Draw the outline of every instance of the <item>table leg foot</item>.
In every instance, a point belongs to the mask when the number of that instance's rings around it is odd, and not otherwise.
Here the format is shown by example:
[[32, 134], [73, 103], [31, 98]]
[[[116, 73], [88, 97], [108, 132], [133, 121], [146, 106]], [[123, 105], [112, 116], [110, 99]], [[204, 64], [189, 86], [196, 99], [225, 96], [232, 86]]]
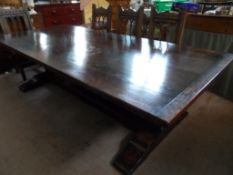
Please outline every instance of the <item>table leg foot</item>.
[[127, 175], [132, 174], [137, 168], [145, 159], [150, 153], [167, 135], [174, 127], [177, 124], [186, 116], [189, 114], [185, 112], [180, 115], [180, 120], [179, 120], [171, 126], [159, 128], [161, 129], [157, 131], [142, 130], [135, 132], [131, 133], [126, 139], [126, 143], [122, 145], [122, 147], [119, 152], [115, 157], [112, 162], [115, 167], [124, 174]]
[[19, 89], [23, 92], [27, 92], [34, 89], [39, 87], [43, 85], [49, 81], [49, 76], [47, 72], [44, 72], [40, 73], [36, 75], [31, 79], [27, 81], [21, 85], [20, 84]]
[[140, 131], [140, 132], [133, 133], [128, 137], [127, 142], [116, 156], [114, 160], [113, 161], [113, 165], [119, 170], [125, 174], [132, 174], [134, 171], [143, 161], [151, 151], [156, 143], [158, 139], [159, 133], [149, 132]]

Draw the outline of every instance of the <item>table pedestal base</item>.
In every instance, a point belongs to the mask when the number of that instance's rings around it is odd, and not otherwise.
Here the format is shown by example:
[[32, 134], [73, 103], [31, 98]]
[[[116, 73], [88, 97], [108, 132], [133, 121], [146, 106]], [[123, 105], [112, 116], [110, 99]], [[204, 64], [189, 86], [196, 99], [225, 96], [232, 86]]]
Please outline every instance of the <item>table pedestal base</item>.
[[166, 136], [174, 127], [177, 124], [186, 116], [189, 114], [185, 112], [180, 116], [181, 120], [177, 121], [177, 123], [175, 123], [175, 125], [164, 128], [159, 131], [147, 131], [143, 130], [141, 131], [137, 131], [131, 134], [126, 138], [126, 142], [122, 147], [118, 154], [116, 156], [113, 161], [113, 165], [124, 174], [128, 175], [133, 173], [137, 168], [145, 159], [150, 153]]
[[40, 73], [36, 75], [31, 79], [19, 86], [19, 88], [22, 92], [26, 92], [34, 89], [39, 87], [43, 85], [49, 81], [49, 74], [47, 72], [44, 72]]

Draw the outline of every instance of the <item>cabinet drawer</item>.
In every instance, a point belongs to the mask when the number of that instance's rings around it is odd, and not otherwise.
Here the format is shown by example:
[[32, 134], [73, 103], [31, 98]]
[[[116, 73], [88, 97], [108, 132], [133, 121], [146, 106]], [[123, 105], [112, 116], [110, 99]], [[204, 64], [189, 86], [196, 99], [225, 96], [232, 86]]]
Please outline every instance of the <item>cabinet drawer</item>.
[[63, 20], [63, 18], [61, 17], [46, 17], [44, 20], [45, 26], [47, 27], [55, 25], [60, 25], [64, 23]]
[[47, 8], [43, 8], [42, 11], [43, 15], [46, 16], [51, 16], [64, 15], [65, 11], [64, 8], [60, 7], [51, 7]]
[[78, 25], [82, 24], [82, 13], [80, 10], [80, 6], [78, 3], [74, 4], [65, 3], [63, 4], [58, 4], [40, 5], [36, 5], [35, 7], [36, 11], [40, 12], [42, 15], [44, 23], [44, 26], [47, 27], [55, 25], [60, 25], [65, 24], [70, 25], [68, 24], [74, 25]]
[[69, 15], [71, 16], [67, 16], [63, 17], [64, 24], [79, 25], [81, 24], [81, 16], [79, 15]]
[[76, 14], [80, 14], [80, 9], [79, 5], [75, 5], [71, 6], [67, 6], [64, 8], [65, 14], [70, 14], [71, 15]]

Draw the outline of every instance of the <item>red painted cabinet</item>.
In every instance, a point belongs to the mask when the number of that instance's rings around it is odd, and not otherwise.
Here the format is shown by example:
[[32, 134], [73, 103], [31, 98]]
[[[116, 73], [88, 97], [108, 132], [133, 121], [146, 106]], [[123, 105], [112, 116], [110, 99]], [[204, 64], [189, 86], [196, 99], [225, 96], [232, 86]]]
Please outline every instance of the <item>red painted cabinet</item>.
[[35, 6], [36, 11], [42, 14], [44, 23], [44, 26], [47, 27], [55, 25], [61, 25], [65, 24], [70, 25], [68, 24], [75, 25], [81, 25], [82, 23], [82, 13], [80, 10], [80, 4], [78, 3], [64, 3], [62, 4], [55, 4], [37, 5]]

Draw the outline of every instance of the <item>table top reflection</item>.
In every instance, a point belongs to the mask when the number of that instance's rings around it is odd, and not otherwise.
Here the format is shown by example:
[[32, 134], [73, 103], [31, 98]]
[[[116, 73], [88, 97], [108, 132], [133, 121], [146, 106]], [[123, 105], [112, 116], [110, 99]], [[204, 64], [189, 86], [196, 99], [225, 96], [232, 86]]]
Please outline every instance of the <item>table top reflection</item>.
[[188, 48], [178, 49], [171, 43], [156, 41], [150, 41], [146, 39], [138, 39], [131, 36], [95, 31], [81, 27], [73, 26], [57, 26], [57, 27], [36, 31], [32, 31], [16, 36], [6, 36], [0, 40], [0, 43], [14, 51], [29, 57], [74, 79], [83, 86], [92, 91], [113, 101], [120, 106], [128, 109], [153, 122], [163, 124], [171, 124], [176, 118], [204, 89], [233, 59], [233, 55], [207, 51], [208, 50], [196, 50]]

